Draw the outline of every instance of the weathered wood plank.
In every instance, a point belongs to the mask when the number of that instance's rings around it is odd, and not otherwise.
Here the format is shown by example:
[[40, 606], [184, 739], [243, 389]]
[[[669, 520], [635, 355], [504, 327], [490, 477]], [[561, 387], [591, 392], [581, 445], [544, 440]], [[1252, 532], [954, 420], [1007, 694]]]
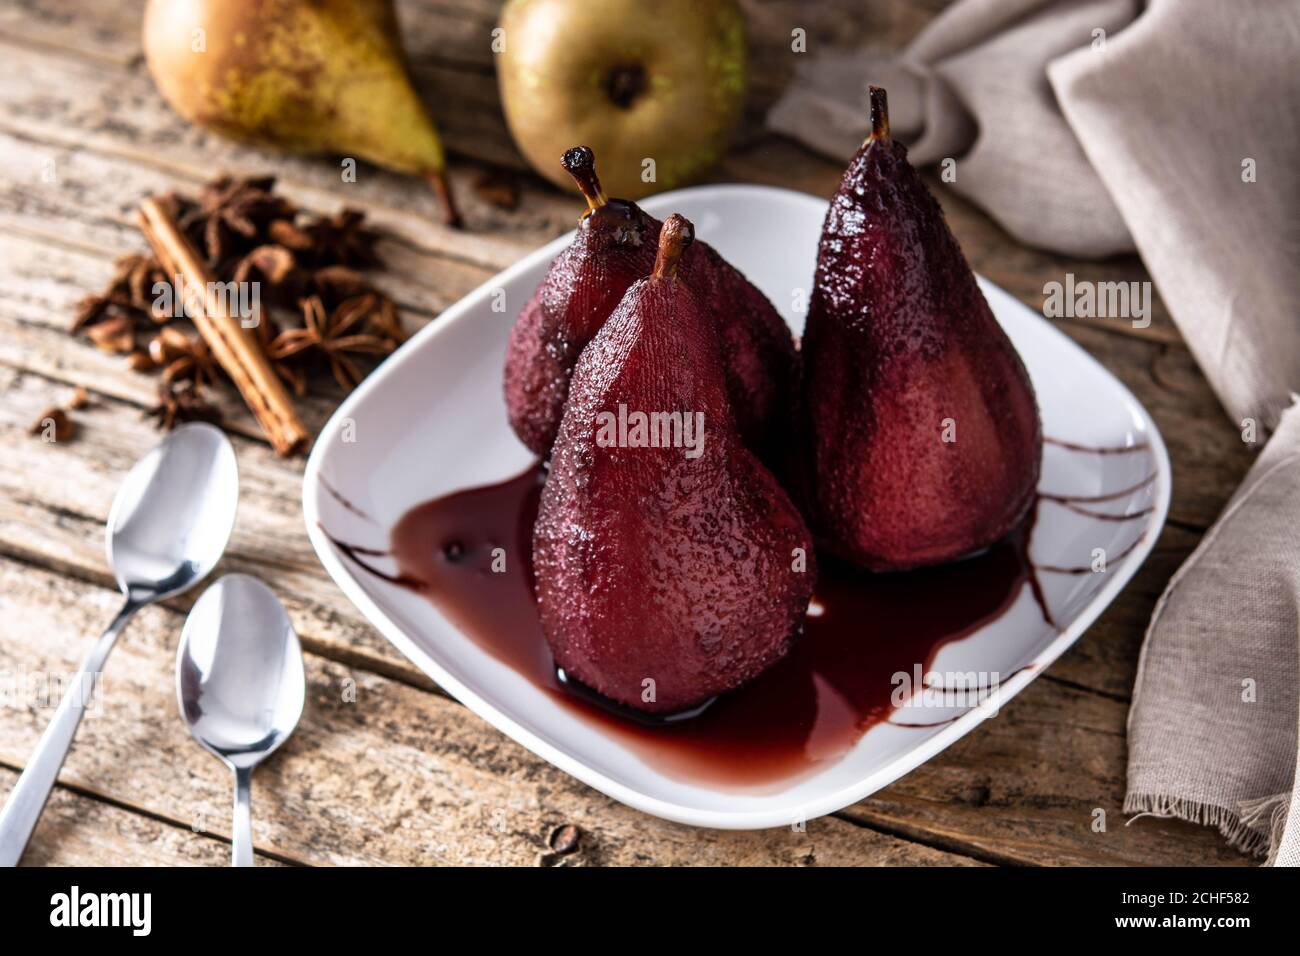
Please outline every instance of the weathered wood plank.
[[[143, 247], [135, 227], [139, 201], [145, 196], [175, 189], [190, 195], [219, 168], [247, 175], [281, 169], [279, 158], [250, 156], [243, 162], [185, 170], [143, 165], [135, 159], [31, 139], [25, 133], [5, 131], [0, 120], [0, 155], [10, 172], [0, 189], [0, 227], [10, 231], [47, 236], [87, 248], [138, 250]], [[390, 292], [408, 306], [434, 314], [458, 298], [457, 289], [469, 290], [525, 253], [574, 225], [576, 204], [558, 195], [540, 201], [555, 204], [531, 225], [505, 231], [498, 237], [485, 231], [449, 240], [442, 238], [443, 229], [406, 210], [369, 201], [358, 184], [312, 187], [281, 177], [279, 190], [306, 210], [330, 214], [347, 205], [364, 207], [371, 224], [383, 237], [377, 250], [384, 258]], [[392, 202], [401, 203], [401, 191], [393, 191]]]
[[[843, 814], [901, 835], [924, 834], [927, 842], [976, 848], [989, 859], [1050, 865], [1244, 865], [1253, 861], [1228, 847], [1216, 830], [1146, 817], [1127, 826], [1121, 811], [1125, 789], [1127, 704], [1040, 678], [1023, 691], [1007, 708], [936, 758]], [[1105, 832], [1092, 830], [1097, 820], [1104, 820]]]
[[[192, 829], [171, 824], [57, 786], [52, 793], [20, 865], [25, 866], [99, 867], [106, 866], [222, 866], [230, 864], [229, 843]], [[0, 793], [7, 794], [18, 779], [18, 772], [0, 766]], [[257, 866], [282, 865], [258, 853]]]
[[[116, 194], [120, 214], [130, 214], [142, 191], [133, 183], [151, 170], [199, 183], [221, 169], [242, 173], [276, 171], [285, 192], [306, 208], [329, 211], [345, 203], [364, 207], [372, 219], [413, 247], [497, 270], [573, 224], [576, 203], [550, 188], [531, 187], [532, 177], [522, 176], [520, 208], [508, 213], [483, 201], [472, 187], [482, 169], [455, 163], [449, 172], [469, 228], [463, 231], [450, 230], [440, 223], [431, 191], [420, 181], [360, 165], [355, 182], [343, 182], [338, 161], [272, 154], [229, 142], [189, 125], [165, 106], [142, 67], [123, 69], [115, 65], [25, 48], [0, 39], [0, 130], [54, 148], [54, 182], [49, 182], [48, 156], [0, 143], [0, 154], [12, 163], [11, 181], [40, 202], [40, 194], [63, 193], [62, 201], [79, 202], [77, 180], [65, 178], [63, 167], [88, 150], [129, 161], [140, 169], [126, 182], [107, 178], [102, 185]], [[143, 192], [158, 191], [160, 175]]]
[[125, 66], [141, 54], [140, 25], [145, 0], [116, 4], [86, 4], [71, 0], [13, 0], [0, 8], [0, 35], [26, 44], [62, 49]]
[[[830, 818], [810, 822], [806, 831], [712, 832], [666, 823], [617, 805], [521, 749], [460, 706], [444, 698], [307, 654], [308, 703], [298, 732], [254, 776], [254, 834], [258, 847], [281, 859], [329, 864], [544, 863], [547, 836], [558, 824], [574, 824], [583, 830], [580, 851], [565, 861], [588, 864], [964, 864], [971, 860]], [[176, 711], [173, 658], [182, 617], [167, 608], [145, 609], [127, 631], [104, 672], [102, 706], [85, 720], [60, 779], [81, 791], [105, 797], [178, 825], [226, 836], [231, 781], [227, 770], [191, 740]], [[0, 672], [27, 680], [70, 674], [86, 643], [119, 603], [117, 594], [6, 560], [0, 560]], [[22, 765], [49, 715], [49, 707], [30, 699], [5, 706], [0, 721], [0, 762]], [[37, 844], [37, 853], [57, 853], [58, 848]], [[120, 852], [132, 856], [137, 848], [125, 841]]]

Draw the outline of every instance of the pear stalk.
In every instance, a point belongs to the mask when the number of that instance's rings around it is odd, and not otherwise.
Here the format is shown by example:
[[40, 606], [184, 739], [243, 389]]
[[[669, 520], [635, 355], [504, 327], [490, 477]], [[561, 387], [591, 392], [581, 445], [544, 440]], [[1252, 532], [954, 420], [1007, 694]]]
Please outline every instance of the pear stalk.
[[869, 89], [870, 107], [870, 116], [872, 131], [866, 141], [888, 142], [890, 138], [887, 98], [885, 89], [871, 85]]
[[605, 205], [608, 201], [595, 170], [594, 152], [587, 146], [578, 146], [567, 150], [562, 157], [562, 165], [572, 177], [588, 203], [588, 210], [584, 215], [588, 215]]
[[684, 251], [694, 241], [693, 225], [680, 214], [672, 214], [663, 224], [655, 265], [652, 274], [656, 279], [675, 279], [680, 259]]
[[462, 229], [464, 224], [460, 213], [455, 203], [445, 171], [440, 170], [426, 174], [426, 178], [433, 188], [446, 225], [454, 229]]

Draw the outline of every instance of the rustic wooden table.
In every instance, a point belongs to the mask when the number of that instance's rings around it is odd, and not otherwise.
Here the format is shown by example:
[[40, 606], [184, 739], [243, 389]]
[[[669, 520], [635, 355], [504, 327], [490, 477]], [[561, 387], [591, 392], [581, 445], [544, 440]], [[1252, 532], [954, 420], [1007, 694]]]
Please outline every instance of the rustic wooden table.
[[[890, 788], [798, 831], [712, 832], [667, 823], [621, 806], [524, 751], [439, 690], [367, 625], [317, 564], [304, 530], [299, 506], [302, 460], [277, 460], [246, 415], [232, 423], [242, 474], [241, 514], [222, 570], [258, 573], [285, 599], [306, 648], [309, 700], [300, 730], [255, 779], [255, 834], [259, 863], [314, 864], [1188, 864], [1245, 862], [1209, 830], [1150, 818], [1124, 826], [1125, 724], [1138, 651], [1155, 599], [1241, 479], [1251, 459], [1160, 305], [1148, 329], [1097, 319], [1056, 324], [1122, 379], [1154, 415], [1168, 442], [1176, 479], [1169, 522], [1145, 568], [1076, 646], [991, 721]], [[499, 5], [491, 0], [404, 0], [399, 4], [415, 69], [445, 133], [470, 231], [455, 234], [438, 225], [432, 198], [419, 183], [364, 167], [358, 183], [342, 185], [333, 161], [287, 160], [222, 142], [186, 125], [163, 105], [143, 65], [138, 35], [142, 1], [90, 4], [71, 0], [10, 0], [0, 11], [0, 425], [0, 674], [7, 692], [0, 710], [0, 794], [8, 791], [52, 712], [31, 696], [32, 681], [70, 673], [119, 602], [102, 551], [103, 524], [120, 477], [159, 436], [141, 412], [153, 403], [153, 381], [65, 332], [75, 301], [104, 284], [115, 256], [144, 247], [133, 218], [140, 197], [172, 188], [190, 192], [215, 171], [276, 172], [286, 193], [306, 208], [330, 212], [345, 203], [363, 207], [384, 231], [385, 285], [412, 324], [423, 323], [520, 255], [572, 226], [578, 204], [527, 173], [508, 136], [498, 106], [489, 35]], [[176, 713], [172, 659], [189, 596], [143, 612], [122, 640], [105, 673], [105, 707], [85, 722], [24, 862], [32, 864], [223, 864], [228, 858], [228, 772], [190, 740]], [[716, 178], [771, 183], [829, 196], [841, 169], [762, 131], [758, 120], [789, 74], [791, 27], [806, 28], [810, 44], [904, 43], [943, 5], [939, 0], [807, 4], [748, 1], [756, 73], [747, 128]], [[1081, 280], [1147, 279], [1137, 259], [1079, 262], [1022, 247], [971, 205], [941, 190], [948, 217], [974, 267], [1038, 310], [1044, 283], [1072, 272]], [[78, 386], [91, 393], [75, 440], [50, 445], [26, 434], [37, 414]], [[474, 183], [489, 167], [517, 172], [523, 195], [518, 211], [504, 212], [475, 196]], [[569, 823], [581, 829], [579, 850], [558, 860], [547, 852], [550, 833]], [[305, 418], [316, 429], [339, 398], [329, 394], [305, 403]], [[1105, 810], [1105, 832], [1093, 830], [1097, 809]]]

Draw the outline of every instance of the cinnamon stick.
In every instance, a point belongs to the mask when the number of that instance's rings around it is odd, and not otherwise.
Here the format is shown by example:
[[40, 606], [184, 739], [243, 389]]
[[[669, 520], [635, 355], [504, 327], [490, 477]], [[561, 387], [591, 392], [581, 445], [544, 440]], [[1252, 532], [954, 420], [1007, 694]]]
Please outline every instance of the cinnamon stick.
[[204, 290], [198, 314], [190, 316], [215, 357], [236, 385], [278, 455], [287, 456], [304, 448], [310, 441], [310, 434], [298, 416], [289, 393], [271, 365], [253, 327], [245, 327], [230, 311], [214, 286], [216, 280], [199, 253], [184, 235], [161, 203], [151, 196], [143, 201], [140, 208], [141, 227], [157, 258], [170, 276], [180, 276], [189, 287], [196, 286]]

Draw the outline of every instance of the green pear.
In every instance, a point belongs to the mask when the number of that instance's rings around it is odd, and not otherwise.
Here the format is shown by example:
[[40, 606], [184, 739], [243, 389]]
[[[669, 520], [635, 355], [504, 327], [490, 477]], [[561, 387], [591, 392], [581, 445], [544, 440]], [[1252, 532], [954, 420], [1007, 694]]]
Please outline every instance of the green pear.
[[601, 158], [601, 176], [609, 195], [631, 200], [696, 180], [719, 161], [742, 112], [746, 82], [746, 38], [743, 14], [732, 0], [511, 0], [504, 8], [496, 41], [499, 83], [504, 111], [515, 142], [535, 170], [557, 184], [570, 189], [574, 186], [556, 160], [574, 143], [585, 143]]
[[143, 43], [146, 60], [160, 92], [180, 115], [197, 125], [241, 141], [297, 153], [342, 155], [364, 159], [389, 169], [428, 178], [436, 190], [448, 223], [460, 224], [445, 176], [446, 158], [435, 127], [412, 84], [392, 0], [149, 0], [144, 17]]

